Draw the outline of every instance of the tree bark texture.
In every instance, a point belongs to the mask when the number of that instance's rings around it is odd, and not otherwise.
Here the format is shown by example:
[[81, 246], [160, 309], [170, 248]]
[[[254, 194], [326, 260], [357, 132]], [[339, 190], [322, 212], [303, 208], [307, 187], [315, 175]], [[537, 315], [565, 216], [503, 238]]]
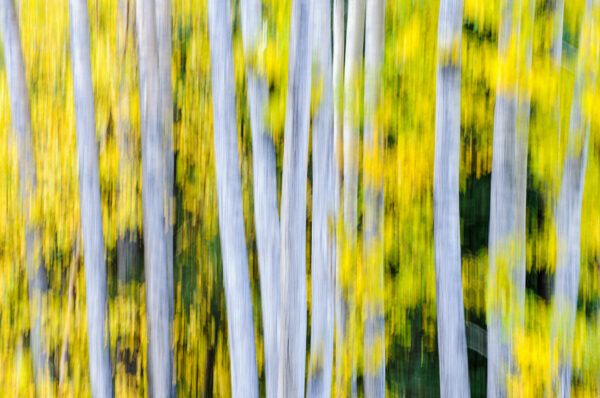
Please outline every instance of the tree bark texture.
[[518, 65], [517, 58], [510, 49], [518, 47], [520, 27], [520, 13], [516, 13], [513, 0], [502, 0], [501, 5], [501, 14], [498, 41], [499, 74], [497, 83], [494, 122], [489, 235], [489, 273], [487, 313], [488, 337], [488, 352], [487, 393], [490, 398], [505, 397], [507, 393], [506, 384], [516, 365], [513, 353], [516, 335], [523, 323], [525, 284], [525, 268], [520, 264], [521, 253], [525, 248], [518, 236], [518, 197], [519, 171], [518, 153], [523, 150], [517, 135], [518, 93]]
[[554, 292], [552, 309], [551, 344], [551, 352], [557, 352], [558, 357], [552, 357], [552, 385], [553, 395], [559, 397], [569, 397], [571, 388], [573, 345], [575, 337], [575, 325], [581, 261], [580, 246], [581, 216], [591, 120], [591, 115], [584, 111], [583, 101], [586, 91], [595, 86], [598, 57], [598, 43], [594, 36], [597, 21], [594, 16], [597, 11], [598, 1], [586, 0], [579, 42], [579, 48], [571, 109], [568, 140], [556, 214], [556, 228], [557, 250]]
[[314, 86], [323, 91], [319, 103], [313, 105], [316, 109], [313, 119], [312, 144], [313, 175], [312, 182], [312, 190], [311, 279], [311, 328], [310, 357], [308, 370], [307, 397], [331, 397], [334, 330], [334, 278], [335, 266], [334, 201], [334, 152], [333, 119], [333, 102], [331, 32], [331, 4], [327, 1], [315, 1], [313, 5], [312, 32], [313, 36], [315, 73], [313, 77]]
[[244, 227], [237, 133], [235, 93], [230, 5], [229, 1], [215, 0], [208, 0], [209, 28], [213, 105], [214, 142], [215, 148], [218, 208], [221, 248], [223, 263], [223, 274], [228, 322], [228, 336], [231, 365], [231, 381], [233, 397], [259, 397], [252, 304]]
[[461, 104], [461, 46], [463, 7], [462, 0], [441, 0], [439, 11], [436, 95], [434, 182], [433, 190], [434, 200], [434, 243], [436, 286], [437, 330], [440, 378], [440, 391], [442, 397], [466, 397], [470, 396], [461, 265], [459, 198], [459, 179], [461, 134], [460, 126]]
[[87, 0], [69, 0], [70, 32], [77, 147], [79, 164], [79, 180], [82, 238], [85, 269], [87, 318], [88, 326], [89, 362], [92, 396], [97, 398], [114, 396], [110, 353], [110, 336], [108, 328], [107, 275], [105, 257], [99, 175], [98, 154], [95, 126], [94, 96], [91, 73], [90, 40]]
[[281, 201], [281, 304], [279, 322], [280, 339], [279, 354], [278, 397], [304, 397], [307, 315], [306, 268], [306, 197], [311, 87], [311, 43], [310, 26], [311, 0], [293, 0], [291, 12], [287, 96], [284, 141], [283, 170]]
[[[253, 158], [253, 185], [256, 240], [259, 262], [264, 341], [266, 397], [277, 397], [278, 362], [279, 358], [278, 323], [280, 300], [280, 252], [281, 248], [275, 147], [271, 133], [266, 126], [265, 119], [268, 112], [268, 87], [266, 79], [247, 61], [246, 68], [248, 98], [252, 136]], [[242, 33], [245, 58], [249, 60], [262, 56], [261, 46], [267, 44], [260, 41], [262, 18], [261, 0], [241, 0], [241, 11]]]
[[142, 198], [145, 276], [146, 282], [146, 303], [148, 323], [148, 389], [154, 397], [169, 397], [173, 391], [173, 360], [171, 339], [172, 281], [169, 281], [168, 246], [165, 236], [166, 226], [165, 193], [166, 195], [163, 123], [159, 54], [159, 47], [156, 23], [156, 4], [154, 0], [136, 1], [136, 22], [138, 45], [139, 85], [142, 163]]

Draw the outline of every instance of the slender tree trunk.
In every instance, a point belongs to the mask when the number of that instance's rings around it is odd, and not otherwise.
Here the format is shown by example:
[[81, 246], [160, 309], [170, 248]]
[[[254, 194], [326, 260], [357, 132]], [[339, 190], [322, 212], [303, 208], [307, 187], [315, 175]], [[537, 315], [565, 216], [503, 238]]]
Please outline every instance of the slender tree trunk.
[[156, 9], [154, 0], [136, 1], [136, 19], [138, 46], [140, 112], [142, 145], [142, 191], [145, 275], [146, 281], [146, 303], [148, 322], [149, 350], [148, 355], [148, 387], [154, 397], [169, 397], [173, 390], [173, 375], [171, 341], [171, 333], [172, 285], [169, 287], [168, 264], [168, 245], [165, 238], [165, 188], [163, 134], [163, 116], [161, 98], [158, 45], [155, 13]]
[[[246, 66], [248, 99], [252, 134], [253, 156], [253, 180], [256, 238], [259, 262], [264, 341], [266, 397], [277, 397], [278, 359], [279, 345], [277, 331], [280, 300], [280, 227], [278, 209], [278, 201], [275, 148], [272, 137], [265, 124], [265, 118], [268, 111], [268, 88], [266, 79], [253, 68], [249, 61]], [[262, 17], [261, 2], [257, 0], [241, 0], [241, 19], [245, 58], [251, 60], [263, 55], [260, 40]]]
[[333, 228], [334, 206], [334, 159], [333, 114], [332, 60], [331, 39], [331, 5], [329, 1], [315, 1], [313, 5], [313, 17], [311, 23], [313, 37], [316, 75], [312, 76], [316, 87], [322, 87], [322, 94], [319, 104], [314, 104], [316, 111], [313, 117], [312, 150], [313, 162], [313, 178], [311, 266], [311, 299], [312, 307], [310, 357], [308, 370], [307, 397], [331, 397], [334, 327], [334, 259], [335, 237]]
[[237, 397], [259, 397], [252, 306], [243, 216], [241, 182], [240, 178], [235, 95], [230, 6], [229, 1], [215, 0], [208, 0], [210, 52], [212, 81], [214, 137], [220, 236], [223, 261], [223, 272], [228, 321], [228, 336], [231, 365], [232, 396]]
[[463, 0], [441, 0], [439, 10], [436, 97], [436, 123], [434, 177], [434, 229], [438, 350], [439, 348], [440, 388], [442, 397], [470, 397], [464, 314], [460, 241], [459, 190], [460, 144], [461, 87], [460, 55], [462, 31]]
[[335, 334], [335, 370], [336, 380], [335, 384], [336, 396], [340, 396], [343, 377], [344, 365], [342, 359], [345, 353], [344, 344], [346, 312], [346, 304], [345, 289], [343, 283], [343, 271], [341, 267], [341, 258], [343, 243], [343, 235], [341, 228], [341, 217], [340, 213], [341, 205], [343, 159], [343, 113], [344, 59], [345, 25], [345, 0], [334, 0], [332, 17], [333, 21], [333, 107], [334, 111], [333, 118], [334, 150], [334, 217], [335, 239], [334, 263], [335, 269]]
[[[117, 45], [119, 74], [118, 91], [117, 130], [117, 141], [119, 157], [119, 168], [118, 203], [120, 207], [130, 209], [136, 197], [133, 148], [134, 149], [132, 129], [129, 119], [130, 101], [130, 89], [127, 79], [126, 57], [128, 48], [128, 39], [132, 16], [130, 9], [131, 0], [119, 0], [118, 4], [117, 25]], [[124, 230], [120, 231], [117, 238], [117, 271], [118, 281], [121, 287], [128, 283], [132, 276], [133, 268], [137, 262], [138, 248], [135, 230], [126, 225]]]
[[[355, 313], [355, 288], [352, 282], [343, 280], [356, 271], [355, 255], [357, 247], [357, 234], [358, 218], [357, 203], [358, 181], [360, 104], [358, 100], [362, 96], [356, 91], [360, 91], [360, 81], [362, 73], [362, 60], [364, 40], [365, 8], [365, 0], [348, 0], [348, 23], [346, 35], [346, 51], [344, 80], [343, 148], [343, 237], [348, 255], [340, 254], [341, 258], [346, 258], [351, 262], [347, 264], [341, 263], [341, 288], [345, 290], [345, 310], [340, 312], [340, 329], [338, 333], [339, 340], [337, 344], [343, 344], [343, 348], [335, 349], [342, 353], [341, 357], [336, 357], [336, 394], [356, 396], [357, 392], [356, 381], [356, 356], [353, 348], [355, 343], [356, 336]], [[349, 356], [350, 370], [343, 364], [348, 361]], [[348, 393], [348, 380], [350, 384], [350, 393]]]
[[[535, 13], [535, 0], [522, 0], [520, 37], [521, 41], [518, 54], [519, 69], [519, 77], [516, 134], [516, 166], [517, 174], [516, 179], [517, 183], [516, 192], [516, 240], [517, 244], [516, 263], [516, 278], [517, 282], [516, 293], [516, 308], [515, 315], [517, 332], [522, 333], [524, 326], [525, 304], [526, 262], [526, 207], [527, 173], [528, 143], [530, 116], [531, 91], [527, 82], [531, 77], [533, 32]], [[514, 363], [512, 371], [518, 371]]]
[[597, 11], [598, 1], [586, 0], [580, 36], [578, 57], [575, 75], [575, 83], [571, 110], [568, 141], [556, 217], [557, 256], [552, 316], [551, 339], [551, 352], [558, 352], [558, 357], [552, 357], [552, 383], [553, 395], [559, 397], [570, 397], [573, 345], [580, 271], [580, 237], [583, 195], [591, 120], [591, 115], [584, 110], [583, 99], [587, 90], [594, 90], [598, 57], [598, 43], [594, 37], [597, 20], [594, 16]]
[[[164, 232], [165, 236], [167, 260], [167, 279], [169, 314], [169, 333], [170, 361], [173, 365], [173, 373], [175, 372], [173, 323], [174, 311], [174, 281], [173, 277], [174, 265], [173, 237], [174, 225], [174, 178], [173, 119], [172, 78], [172, 35], [171, 0], [155, 0], [156, 8], [156, 28], [157, 36], [160, 91], [160, 106], [162, 129], [163, 171], [164, 175], [165, 217], [165, 227]], [[172, 379], [171, 397], [176, 397], [176, 386], [175, 379]]]
[[280, 340], [279, 354], [278, 397], [304, 397], [307, 313], [306, 272], [306, 198], [311, 85], [311, 45], [312, 38], [309, 33], [311, 8], [311, 0], [293, 0], [291, 13], [288, 78], [281, 203], [281, 305], [279, 322]]
[[514, 0], [502, 0], [498, 43], [499, 74], [496, 90], [496, 99], [494, 121], [489, 243], [489, 279], [487, 320], [488, 328], [488, 358], [487, 389], [488, 397], [506, 397], [507, 378], [513, 373], [513, 368], [516, 364], [513, 357], [514, 341], [524, 308], [520, 307], [520, 296], [524, 295], [525, 285], [524, 271], [520, 266], [521, 251], [525, 250], [518, 238], [518, 184], [519, 166], [518, 157], [520, 142], [517, 138], [518, 86], [516, 76], [519, 75], [517, 58], [510, 50], [518, 46], [520, 27], [520, 15], [515, 13]]
[[96, 397], [112, 397], [114, 393], [110, 355], [110, 333], [108, 327], [107, 277], [105, 257], [99, 175], [98, 156], [95, 128], [94, 96], [91, 73], [90, 42], [87, 0], [69, 0], [71, 51], [73, 75], [77, 144], [79, 167], [81, 221], [86, 284], [86, 300], [88, 323], [89, 360], [92, 395]]
[[383, 244], [384, 224], [384, 182], [383, 178], [384, 146], [383, 129], [379, 121], [378, 112], [381, 105], [381, 74], [384, 62], [385, 16], [385, 0], [368, 0], [366, 10], [365, 57], [365, 116], [363, 144], [364, 152], [363, 182], [364, 201], [363, 253], [366, 276], [366, 293], [363, 305], [363, 314], [365, 314], [364, 337], [364, 393], [366, 397], [385, 397], [385, 334]]
[[551, 56], [553, 64], [559, 68], [560, 68], [562, 59], [562, 46], [563, 26], [564, 4], [564, 0], [548, 0], [550, 4], [550, 8], [552, 13], [553, 25], [553, 31], [551, 51]]
[[47, 310], [44, 305], [44, 298], [48, 289], [47, 275], [42, 256], [41, 245], [42, 240], [40, 228], [34, 224], [31, 215], [33, 209], [37, 184], [32, 133], [30, 104], [25, 72], [25, 67], [17, 16], [13, 0], [0, 0], [0, 25], [3, 47], [4, 61], [9, 89], [9, 96], [12, 126], [16, 139], [19, 168], [19, 181], [24, 221], [26, 260], [26, 270], [28, 286], [30, 321], [30, 341], [37, 395], [44, 395], [51, 394], [50, 384], [52, 377], [50, 363], [48, 357], [48, 348], [44, 341], [43, 324], [43, 319], [48, 319]]
[[[173, 137], [173, 110], [172, 87], [172, 57], [171, 0], [156, 0], [156, 20], [160, 89], [160, 111], [162, 116], [163, 160], [165, 192], [165, 235], [167, 258], [167, 284], [169, 295], [169, 309], [171, 360], [173, 364], [173, 344], [174, 340], [172, 324], [174, 313], [174, 286], [173, 273], [174, 261], [173, 240], [174, 218], [175, 211], [174, 206], [174, 160]], [[176, 397], [175, 383], [173, 383], [171, 396]]]

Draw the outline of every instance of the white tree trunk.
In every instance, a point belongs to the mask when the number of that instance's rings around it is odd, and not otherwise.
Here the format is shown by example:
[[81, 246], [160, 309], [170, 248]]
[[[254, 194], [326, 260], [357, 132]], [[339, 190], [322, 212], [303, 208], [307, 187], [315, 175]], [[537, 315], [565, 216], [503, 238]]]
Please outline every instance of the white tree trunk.
[[[248, 61], [246, 66], [248, 101], [249, 104], [253, 151], [253, 182], [256, 240], [259, 262], [264, 341], [266, 397], [277, 397], [278, 359], [278, 319], [280, 300], [280, 231], [276, 167], [276, 154], [272, 136], [265, 124], [265, 118], [268, 113], [268, 88], [266, 79], [257, 72]], [[247, 60], [262, 56], [260, 39], [262, 19], [261, 0], [241, 0], [241, 22], [245, 56]]]
[[0, 5], [0, 25], [9, 93], [12, 127], [16, 137], [20, 182], [19, 180], [24, 221], [26, 260], [26, 268], [28, 287], [30, 319], [30, 342], [33, 361], [33, 367], [37, 393], [41, 395], [51, 394], [51, 389], [47, 388], [52, 377], [48, 353], [48, 348], [44, 342], [42, 320], [48, 318], [47, 310], [43, 304], [48, 287], [47, 275], [42, 256], [41, 245], [41, 232], [38, 226], [34, 225], [31, 215], [37, 182], [36, 175], [32, 134], [30, 104], [25, 72], [25, 67], [17, 16], [13, 0], [1, 0]]
[[551, 339], [551, 352], [557, 352], [558, 356], [553, 358], [552, 375], [553, 396], [569, 398], [571, 386], [573, 343], [574, 338], [580, 270], [580, 238], [583, 195], [591, 120], [590, 114], [583, 110], [583, 101], [586, 91], [595, 87], [596, 72], [598, 60], [598, 48], [593, 36], [593, 28], [598, 22], [594, 16], [597, 11], [597, 1], [586, 0], [579, 42], [579, 49], [570, 119], [569, 134], [563, 170], [563, 174], [556, 215], [557, 256], [552, 314]]
[[518, 54], [520, 64], [518, 68], [520, 74], [519, 79], [516, 133], [516, 166], [517, 174], [516, 179], [517, 183], [516, 212], [516, 238], [518, 250], [516, 258], [516, 271], [518, 284], [516, 294], [516, 327], [522, 330], [524, 326], [525, 300], [526, 260], [526, 207], [527, 173], [528, 142], [531, 107], [531, 91], [526, 83], [531, 76], [532, 62], [532, 52], [534, 20], [535, 16], [535, 0], [522, 0], [521, 11], [522, 16], [520, 36], [522, 42]]
[[306, 266], [306, 197], [311, 84], [311, 44], [312, 38], [309, 33], [311, 8], [309, 0], [293, 0], [291, 12], [288, 77], [281, 203], [281, 305], [279, 321], [280, 341], [279, 354], [278, 397], [304, 397], [307, 315]]
[[319, 104], [314, 104], [316, 110], [313, 116], [312, 151], [313, 162], [312, 199], [311, 290], [311, 336], [307, 386], [307, 397], [331, 397], [334, 327], [334, 260], [335, 236], [333, 228], [334, 208], [334, 162], [332, 61], [331, 38], [331, 5], [329, 1], [314, 1], [313, 6], [312, 30], [315, 62], [314, 86], [323, 89]]
[[[169, 308], [169, 319], [170, 361], [173, 365], [172, 373], [175, 373], [173, 324], [174, 310], [174, 282], [173, 278], [174, 264], [173, 238], [174, 222], [174, 183], [175, 179], [174, 170], [173, 125], [172, 73], [171, 53], [172, 55], [171, 0], [155, 0], [156, 10], [156, 24], [160, 88], [160, 106], [162, 129], [163, 168], [165, 189], [164, 193], [165, 201], [165, 227], [164, 232], [165, 236], [167, 260], [167, 285], [169, 296], [168, 300]], [[176, 383], [172, 383], [171, 397], [176, 397]]]
[[[130, 0], [119, 0], [117, 15], [117, 59], [119, 75], [118, 88], [117, 129], [117, 145], [119, 156], [119, 182], [117, 190], [118, 206], [123, 206], [135, 198], [134, 169], [133, 137], [131, 124], [129, 120], [130, 98], [129, 86], [127, 80], [126, 58], [131, 17], [130, 12]], [[117, 239], [117, 267], [118, 281], [120, 285], [126, 284], [131, 279], [133, 267], [137, 259], [137, 252], [136, 231], [128, 228], [119, 232]]]
[[365, 57], [365, 115], [363, 144], [364, 152], [363, 182], [364, 202], [363, 253], [366, 276], [366, 292], [363, 304], [363, 313], [365, 317], [364, 334], [364, 393], [366, 397], [385, 397], [385, 338], [383, 237], [384, 231], [384, 182], [383, 178], [384, 150], [383, 128], [378, 120], [378, 111], [381, 105], [381, 76], [384, 60], [385, 18], [385, 0], [368, 0], [366, 10]]
[[91, 73], [90, 41], [87, 0], [69, 0], [71, 49], [77, 144], [79, 167], [80, 204], [86, 286], [86, 300], [88, 324], [89, 362], [92, 394], [95, 398], [104, 397], [112, 397], [114, 393], [110, 356], [110, 336], [108, 328], [107, 277], [105, 258], [99, 176], [98, 155], [95, 127], [94, 97]]
[[461, 88], [460, 53], [462, 32], [463, 0], [441, 0], [439, 11], [436, 96], [434, 183], [433, 189], [434, 201], [434, 229], [438, 349], [439, 353], [440, 387], [442, 397], [470, 397], [464, 313], [461, 265], [459, 195]]
[[[498, 44], [499, 74], [496, 90], [496, 97], [494, 121], [492, 174], [489, 234], [489, 277], [487, 321], [488, 329], [488, 350], [487, 395], [492, 398], [506, 396], [506, 382], [516, 364], [513, 357], [514, 339], [516, 330], [521, 323], [524, 308], [520, 307], [520, 297], [524, 296], [525, 284], [525, 271], [520, 265], [521, 251], [525, 250], [518, 238], [518, 185], [519, 166], [518, 157], [520, 142], [517, 138], [518, 85], [514, 75], [518, 76], [518, 63], [516, 57], [509, 55], [510, 46], [518, 44], [520, 27], [520, 14], [515, 12], [513, 0], [502, 0]], [[508, 72], [517, 70], [516, 74]]]
[[[174, 269], [173, 234], [175, 209], [174, 208], [174, 160], [173, 137], [173, 111], [172, 88], [172, 68], [171, 57], [172, 51], [171, 0], [156, 0], [156, 24], [160, 88], [160, 106], [162, 129], [163, 168], [165, 189], [165, 227], [164, 231], [165, 235], [167, 259], [167, 278], [170, 332], [171, 362], [174, 366], [173, 356], [174, 340], [172, 323], [174, 314], [174, 286], [173, 273]], [[171, 396], [176, 397], [175, 383], [173, 383]]]
[[228, 334], [231, 368], [232, 397], [258, 397], [259, 392], [258, 385], [252, 304], [244, 227], [238, 146], [233, 58], [230, 7], [230, 1], [208, 0], [210, 53], [212, 82], [214, 137], [221, 251], [223, 260], [223, 272], [228, 322]]
[[[359, 154], [359, 120], [360, 105], [358, 99], [362, 97], [356, 91], [361, 89], [359, 83], [362, 73], [362, 60], [364, 40], [365, 8], [365, 0], [349, 0], [345, 55], [343, 121], [343, 197], [342, 201], [343, 211], [343, 238], [347, 243], [347, 248], [351, 253], [356, 251], [358, 218], [357, 205]], [[350, 395], [355, 397], [357, 393], [356, 380], [356, 365], [357, 359], [353, 349], [355, 342], [355, 290], [351, 282], [345, 286], [342, 275], [341, 289], [345, 290], [345, 309], [340, 312], [338, 343], [344, 346], [335, 349], [343, 354], [336, 358], [336, 379], [337, 393], [347, 396], [348, 380], [350, 384]], [[344, 363], [349, 355], [350, 369], [346, 369]], [[356, 270], [356, 263], [349, 264], [352, 270]]]
[[560, 68], [562, 59], [562, 48], [563, 26], [564, 0], [549, 0], [550, 5], [552, 13], [553, 21], [553, 33], [551, 51], [551, 57], [554, 65]]
[[[346, 313], [346, 303], [345, 290], [343, 286], [343, 274], [340, 260], [343, 241], [343, 236], [338, 228], [341, 221], [341, 202], [343, 155], [343, 103], [344, 69], [345, 17], [345, 0], [334, 0], [332, 17], [333, 21], [333, 103], [334, 165], [334, 215], [335, 247], [334, 255], [335, 277], [335, 317], [335, 361], [336, 390], [339, 390], [344, 368], [342, 358], [345, 352], [343, 340], [344, 336]], [[341, 396], [336, 391], [335, 396]]]
[[154, 0], [136, 1], [136, 21], [138, 45], [139, 85], [142, 156], [142, 195], [143, 217], [144, 253], [149, 346], [148, 353], [148, 388], [155, 397], [168, 397], [172, 392], [173, 369], [172, 364], [170, 311], [172, 307], [170, 301], [172, 297], [172, 280], [169, 287], [167, 244], [165, 237], [165, 188], [163, 137], [163, 116], [161, 98], [158, 45], [155, 13], [156, 9]]

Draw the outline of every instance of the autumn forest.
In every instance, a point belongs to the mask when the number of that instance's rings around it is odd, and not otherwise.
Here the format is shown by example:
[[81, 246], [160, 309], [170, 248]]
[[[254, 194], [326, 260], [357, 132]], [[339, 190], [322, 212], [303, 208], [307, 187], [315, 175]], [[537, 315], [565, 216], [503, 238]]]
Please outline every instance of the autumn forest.
[[411, 397], [600, 397], [600, 141], [600, 0], [0, 0], [0, 397]]

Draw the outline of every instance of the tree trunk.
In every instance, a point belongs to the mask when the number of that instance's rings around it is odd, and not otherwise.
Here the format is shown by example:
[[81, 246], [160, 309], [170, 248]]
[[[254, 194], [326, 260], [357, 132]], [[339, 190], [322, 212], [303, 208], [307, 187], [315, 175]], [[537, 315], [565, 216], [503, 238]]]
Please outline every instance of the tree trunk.
[[163, 145], [163, 114], [162, 109], [158, 46], [155, 12], [156, 8], [153, 0], [136, 2], [136, 20], [138, 45], [139, 85], [142, 156], [142, 190], [144, 251], [149, 348], [148, 357], [148, 388], [155, 397], [169, 397], [173, 391], [173, 375], [171, 341], [171, 317], [173, 286], [169, 286], [168, 245], [165, 236], [165, 186], [165, 161]]
[[[548, 133], [552, 134], [558, 145], [559, 150], [554, 154], [555, 172], [556, 181], [560, 180], [560, 175], [561, 171], [560, 162], [561, 134], [560, 87], [562, 63], [564, 0], [549, 0], [549, 10], [552, 21], [552, 41], [550, 53], [552, 64], [552, 76], [554, 80], [554, 90], [551, 94], [551, 117], [548, 129]], [[551, 289], [552, 273], [548, 268], [544, 272], [540, 273], [538, 280], [538, 293], [549, 303], [552, 295]], [[556, 206], [557, 199], [553, 197], [554, 206]], [[556, 207], [552, 210], [556, 213]]]
[[343, 285], [343, 272], [341, 266], [341, 258], [343, 243], [343, 235], [341, 228], [341, 219], [340, 215], [341, 203], [343, 156], [343, 102], [344, 70], [345, 14], [345, 0], [334, 0], [332, 17], [333, 17], [333, 108], [334, 160], [334, 217], [335, 239], [334, 264], [335, 268], [335, 306], [334, 310], [335, 326], [335, 357], [336, 391], [335, 396], [341, 396], [340, 387], [342, 383], [344, 365], [342, 359], [345, 353], [344, 345], [346, 310], [346, 304], [345, 289]]
[[383, 178], [384, 148], [383, 129], [378, 119], [378, 111], [381, 105], [381, 73], [384, 62], [385, 16], [385, 0], [369, 0], [366, 10], [365, 57], [365, 115], [363, 144], [364, 152], [363, 183], [364, 201], [363, 254], [365, 271], [366, 292], [363, 304], [363, 314], [365, 314], [364, 337], [364, 393], [366, 397], [385, 397], [385, 334], [383, 245], [384, 223], [384, 182]]
[[[516, 212], [516, 240], [518, 249], [516, 255], [516, 272], [518, 284], [516, 292], [516, 326], [522, 333], [524, 325], [525, 304], [526, 258], [526, 202], [527, 180], [528, 142], [531, 106], [531, 91], [528, 82], [531, 77], [533, 33], [535, 13], [535, 0], [522, 0], [520, 38], [522, 43], [519, 47], [518, 58], [519, 65], [518, 69], [519, 77], [516, 134], [516, 168], [517, 172], [516, 179], [517, 183]], [[512, 371], [515, 371], [515, 363]]]
[[44, 343], [43, 320], [48, 319], [47, 308], [43, 305], [48, 288], [47, 274], [43, 261], [41, 247], [42, 238], [40, 228], [34, 224], [31, 214], [33, 210], [37, 183], [36, 177], [29, 96], [25, 71], [25, 67], [17, 16], [13, 0], [0, 0], [0, 25], [3, 47], [4, 61], [9, 89], [12, 127], [16, 137], [20, 181], [19, 182], [24, 222], [26, 261], [26, 271], [28, 288], [30, 319], [30, 341], [37, 395], [44, 395], [51, 394], [50, 384], [52, 377], [47, 345]]
[[467, 351], [465, 329], [461, 262], [459, 197], [461, 86], [461, 48], [463, 5], [462, 0], [441, 0], [439, 11], [438, 34], [435, 139], [434, 184], [433, 190], [434, 200], [434, 229], [438, 349], [439, 353], [440, 389], [442, 397], [470, 397]]
[[306, 198], [311, 87], [311, 45], [310, 24], [311, 2], [307, 0], [293, 0], [291, 14], [286, 114], [281, 203], [281, 305], [279, 322], [280, 340], [279, 354], [278, 397], [304, 397], [307, 314], [306, 269]]
[[99, 175], [98, 156], [95, 128], [94, 96], [91, 73], [90, 42], [87, 0], [69, 0], [71, 49], [77, 144], [79, 167], [79, 177], [81, 220], [86, 286], [86, 300], [88, 324], [89, 363], [92, 394], [95, 397], [112, 397], [114, 393], [110, 355], [110, 333], [108, 328], [107, 277], [105, 257]]
[[518, 184], [519, 167], [518, 156], [521, 142], [517, 139], [518, 87], [516, 76], [519, 75], [517, 57], [511, 52], [511, 46], [518, 46], [520, 27], [520, 16], [515, 14], [513, 0], [504, 0], [502, 4], [498, 43], [499, 72], [497, 85], [494, 121], [491, 196], [489, 234], [489, 279], [487, 320], [488, 330], [488, 354], [487, 393], [490, 398], [505, 397], [507, 380], [516, 365], [513, 355], [513, 351], [517, 329], [522, 326], [523, 312], [520, 297], [524, 297], [525, 285], [525, 271], [520, 265], [521, 253], [525, 249], [518, 237]]
[[591, 120], [590, 114], [584, 110], [583, 99], [587, 90], [593, 90], [598, 59], [598, 50], [593, 35], [593, 28], [597, 23], [595, 16], [598, 1], [586, 0], [581, 30], [569, 129], [569, 133], [556, 216], [556, 228], [557, 252], [554, 297], [552, 307], [551, 352], [557, 352], [558, 357], [552, 357], [552, 383], [553, 395], [559, 397], [570, 397], [573, 347], [580, 271], [580, 238], [583, 195]]
[[[118, 91], [117, 128], [117, 141], [119, 157], [119, 183], [117, 193], [118, 208], [129, 209], [135, 206], [136, 196], [136, 178], [134, 170], [134, 142], [132, 128], [129, 118], [130, 112], [130, 93], [131, 89], [128, 83], [128, 70], [126, 66], [126, 57], [128, 48], [130, 23], [132, 16], [130, 12], [130, 0], [119, 0], [118, 4], [117, 25], [117, 49], [119, 74]], [[126, 222], [124, 229], [119, 231], [117, 239], [117, 276], [120, 287], [125, 286], [131, 279], [138, 255], [137, 232]]]
[[[174, 281], [173, 277], [174, 267], [173, 233], [174, 229], [174, 183], [175, 179], [174, 168], [173, 125], [172, 73], [172, 35], [171, 0], [155, 0], [156, 8], [156, 23], [160, 89], [160, 106], [162, 129], [163, 168], [165, 189], [164, 193], [165, 199], [165, 227], [164, 231], [166, 244], [167, 262], [167, 280], [169, 312], [169, 334], [170, 360], [173, 365], [173, 373], [175, 372], [174, 351], [173, 319], [174, 315]], [[172, 383], [171, 397], [176, 397], [176, 383]]]
[[[163, 166], [165, 190], [165, 227], [164, 231], [165, 235], [167, 259], [167, 280], [169, 312], [169, 322], [172, 326], [174, 314], [174, 282], [173, 278], [174, 264], [173, 238], [174, 222], [174, 160], [173, 137], [173, 110], [172, 87], [172, 53], [171, 0], [156, 0], [156, 23], [160, 89], [160, 106], [162, 129]], [[173, 360], [174, 354], [174, 342], [173, 329], [171, 325], [169, 329], [170, 350], [170, 361], [175, 365]], [[173, 382], [171, 396], [176, 397], [176, 386]]]
[[247, 61], [246, 68], [248, 99], [252, 134], [253, 156], [253, 181], [256, 239], [259, 262], [264, 341], [266, 397], [277, 397], [278, 359], [278, 344], [277, 331], [280, 300], [280, 231], [276, 167], [276, 154], [272, 136], [265, 125], [265, 118], [268, 111], [268, 88], [266, 79], [254, 69], [250, 60], [263, 56], [260, 39], [262, 17], [261, 2], [257, 0], [241, 0], [241, 11], [242, 33], [245, 57]]
[[229, 1], [215, 0], [208, 0], [210, 53], [212, 81], [214, 137], [221, 251], [223, 260], [223, 272], [228, 321], [228, 334], [231, 368], [232, 397], [259, 397], [258, 383], [252, 305], [243, 216], [241, 183], [240, 179], [235, 94], [230, 7]]
[[307, 385], [307, 397], [331, 397], [334, 326], [334, 258], [335, 236], [333, 232], [334, 202], [334, 159], [332, 61], [331, 38], [331, 4], [327, 1], [315, 1], [313, 5], [313, 18], [311, 22], [313, 37], [316, 75], [312, 77], [316, 87], [323, 88], [319, 104], [314, 104], [316, 111], [313, 117], [312, 149], [313, 163], [312, 234], [311, 255], [311, 297], [312, 308], [310, 354]]
[[[362, 61], [364, 38], [365, 10], [365, 0], [349, 0], [348, 7], [348, 18], [344, 80], [343, 149], [343, 232], [342, 238], [347, 247], [343, 249], [347, 254], [340, 252], [340, 256], [349, 260], [349, 264], [340, 263], [341, 281], [341, 289], [345, 290], [345, 301], [344, 310], [339, 312], [340, 317], [339, 324], [338, 343], [344, 346], [335, 349], [343, 355], [336, 357], [336, 393], [344, 396], [349, 395], [354, 397], [357, 393], [356, 380], [356, 357], [353, 347], [356, 339], [355, 332], [355, 289], [353, 282], [343, 280], [351, 276], [356, 270], [355, 256], [357, 247], [357, 237], [358, 215], [357, 206], [359, 147], [359, 136], [360, 104], [358, 100], [362, 96], [356, 91], [360, 91], [360, 81], [362, 73]], [[345, 362], [350, 362], [350, 369], [346, 369]], [[350, 392], [348, 393], [348, 382], [350, 382]]]

